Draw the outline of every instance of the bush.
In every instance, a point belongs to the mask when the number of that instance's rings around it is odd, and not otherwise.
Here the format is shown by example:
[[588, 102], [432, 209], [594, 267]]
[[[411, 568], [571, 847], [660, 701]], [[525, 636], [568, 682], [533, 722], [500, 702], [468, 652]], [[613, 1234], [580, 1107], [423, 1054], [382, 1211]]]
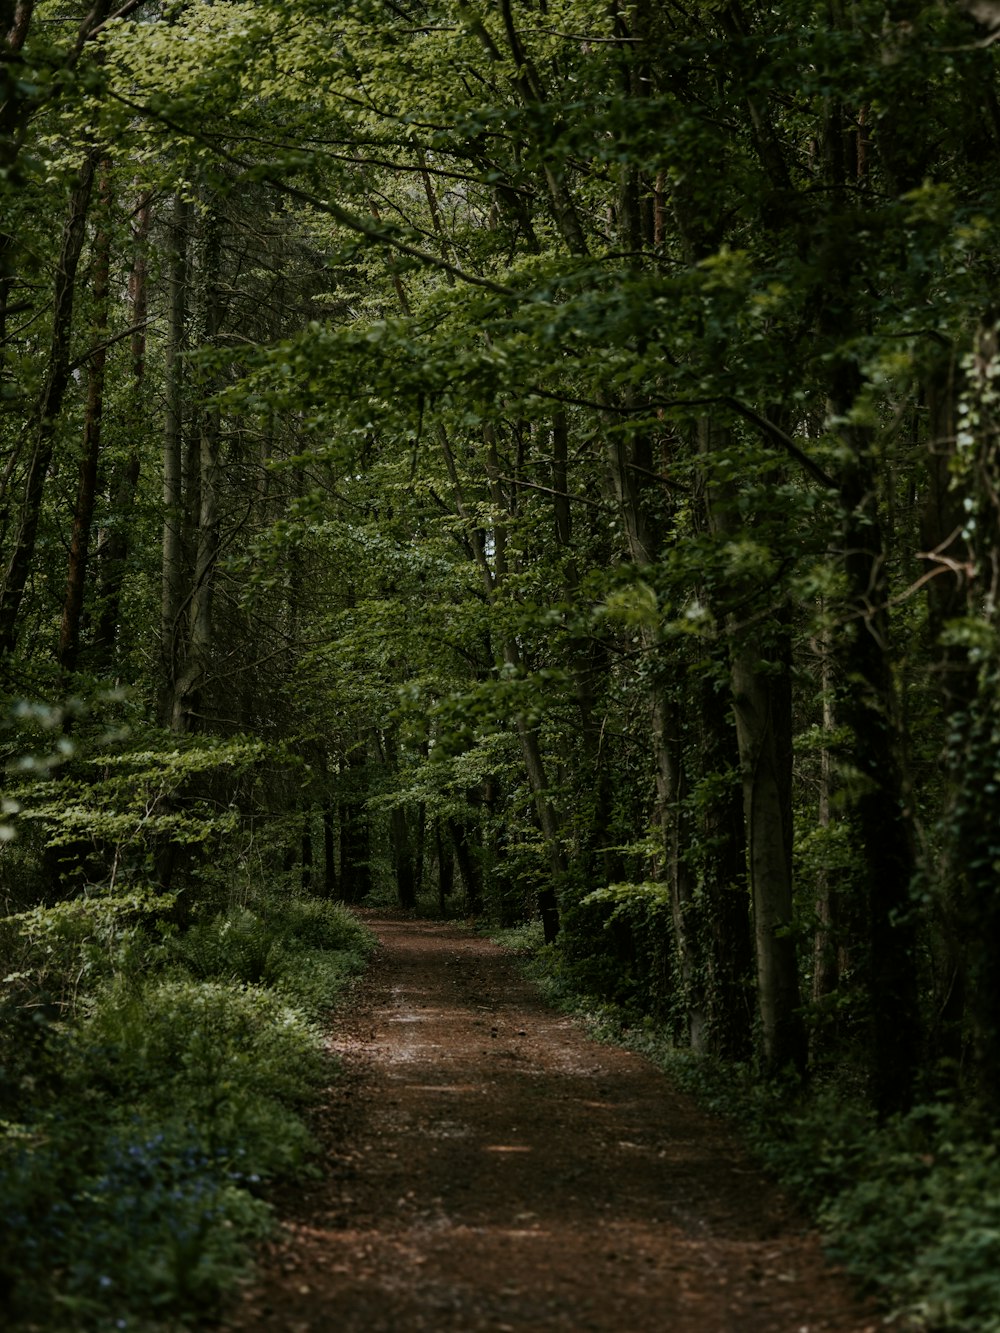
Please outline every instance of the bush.
[[0, 920], [0, 957], [8, 977], [13, 971], [26, 989], [44, 993], [63, 1010], [72, 1009], [78, 998], [111, 975], [140, 975], [154, 965], [159, 943], [157, 921], [174, 907], [174, 897], [143, 890], [124, 895], [78, 898], [34, 908]]
[[266, 1178], [296, 1174], [307, 1166], [313, 1142], [300, 1113], [332, 1071], [314, 1018], [327, 1009], [373, 945], [369, 932], [341, 906], [320, 900], [270, 901], [198, 921], [185, 934], [163, 937], [155, 918], [168, 899], [79, 899], [0, 921], [0, 949], [6, 982], [0, 987], [0, 1094], [0, 1228], [0, 1308], [63, 1333], [70, 1329], [118, 1327], [135, 1316], [154, 1320], [207, 1312], [247, 1259], [248, 1242], [265, 1229], [270, 1211], [254, 1192]]
[[170, 955], [195, 977], [268, 986], [315, 1018], [333, 1005], [349, 978], [360, 971], [374, 944], [374, 937], [348, 909], [337, 903], [322, 899], [308, 898], [260, 902], [256, 911], [241, 907], [196, 924], [169, 942]]
[[290, 1170], [300, 1163], [309, 1145], [308, 1135], [289, 1107], [304, 1103], [321, 1083], [329, 1068], [317, 1029], [274, 994], [252, 987], [237, 989], [218, 983], [163, 980], [139, 992], [115, 987], [95, 1005], [68, 1053], [68, 1079], [85, 1094], [99, 1092], [116, 1103], [169, 1119], [181, 1115], [213, 1150], [243, 1151], [261, 1175]]
[[1000, 1159], [996, 1140], [983, 1141], [951, 1106], [920, 1107], [869, 1135], [852, 1174], [828, 1197], [819, 1214], [837, 1256], [874, 1288], [881, 1288], [907, 1314], [924, 1326], [961, 1333], [1000, 1333]]
[[316, 898], [290, 898], [278, 904], [269, 904], [261, 906], [261, 915], [279, 926], [287, 942], [294, 947], [349, 952], [364, 958], [370, 953], [374, 941], [371, 933], [347, 907], [332, 900]]
[[219, 914], [209, 920], [196, 923], [182, 934], [171, 939], [169, 949], [171, 956], [177, 959], [198, 979], [219, 980], [268, 985], [273, 983], [279, 972], [283, 938], [275, 925], [243, 907]]
[[8, 1127], [0, 1143], [0, 1285], [9, 1308], [21, 1317], [57, 1317], [61, 1328], [93, 1323], [104, 1316], [206, 1311], [247, 1262], [247, 1240], [264, 1233], [269, 1215], [268, 1206], [248, 1193], [243, 1173], [209, 1160], [191, 1136], [135, 1122], [128, 1131], [111, 1129], [95, 1136], [93, 1127], [52, 1118], [32, 1135]]
[[320, 949], [303, 949], [297, 952], [286, 954], [282, 960], [280, 972], [274, 984], [276, 992], [311, 1016], [318, 1017], [331, 1008], [350, 979], [363, 969], [364, 961], [356, 952], [332, 952]]
[[544, 947], [544, 934], [542, 920], [531, 920], [520, 924], [507, 928], [490, 927], [487, 932], [491, 940], [510, 952], [525, 958], [531, 958]]

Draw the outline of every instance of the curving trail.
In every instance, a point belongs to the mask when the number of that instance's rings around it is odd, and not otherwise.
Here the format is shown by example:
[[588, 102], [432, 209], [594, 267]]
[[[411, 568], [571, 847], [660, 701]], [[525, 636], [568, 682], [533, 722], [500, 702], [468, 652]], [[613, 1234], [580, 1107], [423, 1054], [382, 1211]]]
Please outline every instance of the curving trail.
[[349, 1012], [339, 1014], [333, 1044], [345, 1066], [318, 1124], [327, 1157], [323, 1179], [288, 1191], [277, 1200], [285, 1223], [262, 1257], [258, 1278], [230, 1311], [223, 1327], [243, 1333], [445, 1333], [536, 1333], [876, 1333], [881, 1320], [852, 1296], [847, 1281], [824, 1261], [817, 1240], [770, 1182], [750, 1165], [729, 1133], [639, 1056], [592, 1042], [572, 1020], [548, 1010], [503, 951], [454, 925], [372, 917], [383, 945]]

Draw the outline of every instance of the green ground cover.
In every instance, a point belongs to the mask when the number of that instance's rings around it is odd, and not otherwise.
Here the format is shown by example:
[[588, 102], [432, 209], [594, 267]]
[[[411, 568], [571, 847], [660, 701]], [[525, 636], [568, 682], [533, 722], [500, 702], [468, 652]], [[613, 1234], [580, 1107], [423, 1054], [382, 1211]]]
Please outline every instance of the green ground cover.
[[372, 937], [348, 910], [325, 899], [261, 895], [247, 904], [197, 918], [182, 932], [167, 925], [169, 904], [163, 899], [75, 900], [0, 920], [0, 1301], [21, 1324], [61, 1330], [162, 1328], [209, 1312], [246, 1267], [250, 1244], [270, 1226], [267, 1183], [309, 1172], [313, 1143], [307, 1124], [307, 1109], [337, 1071], [323, 1047], [320, 1022], [370, 953]]

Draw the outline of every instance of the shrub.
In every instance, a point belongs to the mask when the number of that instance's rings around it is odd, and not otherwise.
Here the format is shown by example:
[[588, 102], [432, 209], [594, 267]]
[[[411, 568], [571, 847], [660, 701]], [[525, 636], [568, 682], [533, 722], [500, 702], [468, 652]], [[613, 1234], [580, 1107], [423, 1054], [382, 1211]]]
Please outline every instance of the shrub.
[[375, 941], [372, 935], [346, 907], [327, 900], [307, 898], [260, 902], [256, 911], [240, 907], [196, 924], [170, 941], [169, 954], [198, 979], [242, 982], [270, 987], [314, 1018], [332, 1006], [349, 978], [359, 972]]
[[272, 985], [279, 971], [282, 946], [282, 935], [278, 927], [246, 908], [238, 908], [194, 924], [182, 934], [171, 939], [169, 949], [171, 956], [179, 960], [195, 977], [206, 980], [228, 980], [253, 984]]
[[124, 895], [83, 897], [36, 907], [0, 921], [0, 958], [31, 989], [44, 992], [62, 1009], [71, 1009], [79, 997], [108, 976], [148, 973], [158, 947], [156, 921], [173, 908], [174, 896], [140, 890]]
[[205, 1314], [247, 1259], [247, 1242], [265, 1229], [270, 1210], [253, 1193], [262, 1180], [303, 1170], [314, 1144], [299, 1113], [332, 1071], [313, 1018], [329, 1006], [371, 947], [372, 936], [340, 905], [319, 901], [268, 901], [196, 921], [186, 934], [167, 937], [152, 928], [166, 899], [81, 899], [0, 921], [0, 1023], [0, 1095], [0, 1222], [0, 1309], [59, 1331], [123, 1326], [121, 1320]]
[[60, 1328], [92, 1323], [101, 1316], [206, 1311], [247, 1262], [247, 1240], [263, 1234], [270, 1213], [266, 1205], [248, 1193], [243, 1173], [211, 1162], [190, 1135], [135, 1121], [127, 1130], [109, 1129], [95, 1135], [93, 1127], [51, 1119], [32, 1134], [9, 1127], [0, 1140], [0, 1284], [11, 1310], [19, 1316], [58, 1318]]
[[[307, 1142], [293, 1114], [281, 1108], [305, 1102], [322, 1081], [328, 1069], [319, 1033], [301, 1014], [264, 989], [164, 979], [138, 992], [116, 986], [102, 996], [82, 1025], [69, 1055], [69, 1076], [79, 1087], [99, 1091], [124, 1105], [148, 1108], [163, 1117], [183, 1113], [213, 1146], [252, 1151], [261, 1173], [287, 1169], [298, 1161]], [[275, 1137], [276, 1121], [287, 1121], [283, 1132]]]
[[276, 992], [313, 1017], [318, 1017], [332, 1006], [349, 980], [363, 968], [363, 958], [352, 952], [332, 952], [320, 949], [303, 949], [283, 956], [280, 972], [274, 984]]
[[276, 904], [266, 904], [261, 907], [261, 914], [280, 926], [287, 943], [295, 947], [350, 952], [364, 958], [369, 954], [373, 945], [373, 936], [355, 915], [343, 904], [327, 899], [301, 897], [288, 899]]

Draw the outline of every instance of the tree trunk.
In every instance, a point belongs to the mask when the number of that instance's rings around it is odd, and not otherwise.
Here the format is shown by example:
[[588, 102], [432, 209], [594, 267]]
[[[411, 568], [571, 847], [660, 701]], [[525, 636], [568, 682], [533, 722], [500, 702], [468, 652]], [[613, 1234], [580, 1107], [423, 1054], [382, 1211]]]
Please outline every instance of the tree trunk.
[[312, 886], [313, 858], [313, 850], [311, 820], [311, 810], [307, 809], [302, 815], [301, 862], [301, 884], [302, 892], [307, 895], [311, 892]]
[[368, 758], [364, 740], [351, 744], [346, 753], [346, 799], [342, 799], [340, 807], [340, 888], [342, 899], [349, 903], [360, 903], [372, 890], [371, 864], [370, 825], [365, 802], [367, 796]]
[[[884, 550], [870, 453], [856, 429], [847, 429], [850, 454], [843, 475], [840, 498], [844, 517], [843, 558], [848, 592], [847, 621], [840, 646], [842, 687], [836, 713], [851, 735], [850, 761], [861, 779], [851, 815], [862, 857], [862, 877], [869, 929], [868, 987], [873, 1023], [872, 1082], [876, 1103], [883, 1114], [906, 1108], [910, 1104], [920, 1049], [920, 1023], [911, 886], [915, 868], [912, 815], [904, 789], [900, 744], [901, 730], [889, 648], [888, 595]], [[838, 395], [833, 404], [834, 414], [843, 420], [853, 396]]]
[[448, 825], [465, 892], [465, 905], [467, 913], [472, 916], [481, 915], [483, 908], [483, 887], [481, 866], [478, 851], [474, 846], [470, 823], [454, 818], [450, 818]]
[[338, 885], [336, 861], [336, 834], [335, 811], [332, 800], [328, 796], [323, 799], [322, 814], [324, 856], [324, 874], [323, 891], [326, 898], [333, 899], [338, 896]]
[[[558, 887], [566, 873], [561, 837], [561, 821], [551, 801], [550, 791], [536, 728], [529, 724], [523, 713], [518, 713], [515, 722], [526, 772], [549, 859], [550, 881], [537, 891], [537, 901], [546, 942], [554, 941], [560, 929]], [[497, 550], [492, 569], [481, 533], [472, 524], [447, 432], [441, 429], [439, 437], [449, 476], [453, 485], [457, 510], [469, 526], [469, 539], [482, 577], [487, 601], [495, 604], [498, 578], [502, 578], [505, 565], [502, 526], [497, 535]], [[495, 505], [506, 507], [506, 502], [499, 488], [499, 470], [494, 448], [491, 453], [491, 434], [487, 430], [485, 437], [487, 458], [486, 469]], [[517, 643], [509, 639], [502, 647], [503, 662], [518, 672], [524, 669]], [[456, 838], [456, 851], [463, 874], [462, 853]], [[481, 900], [482, 884], [480, 871], [476, 891]]]
[[165, 412], [163, 446], [163, 509], [161, 620], [161, 720], [168, 728], [175, 724], [174, 708], [175, 688], [183, 631], [181, 622], [184, 591], [183, 527], [184, 502], [182, 461], [184, 388], [181, 359], [186, 339], [186, 294], [188, 270], [187, 258], [190, 207], [179, 194], [174, 197], [168, 244], [168, 290], [169, 296], [165, 358]]
[[443, 832], [444, 822], [439, 818], [435, 823], [435, 833], [438, 870], [438, 899], [440, 915], [445, 916], [447, 901], [453, 891], [454, 879], [454, 848], [450, 836]]
[[953, 1061], [970, 1054], [975, 1093], [992, 1124], [1000, 1104], [1000, 896], [996, 883], [997, 830], [1000, 825], [1000, 789], [996, 780], [997, 737], [1000, 732], [1000, 497], [1000, 416], [995, 405], [995, 386], [1000, 368], [1000, 333], [993, 318], [980, 327], [960, 384], [951, 365], [931, 378], [928, 392], [932, 435], [932, 488], [923, 524], [930, 569], [936, 576], [931, 583], [931, 627], [939, 636], [951, 620], [978, 631], [969, 642], [944, 645], [936, 641], [936, 668], [942, 683], [946, 717], [946, 798], [939, 823], [940, 857], [932, 872], [942, 894], [943, 944], [938, 988], [937, 1053]]
[[752, 988], [755, 964], [749, 896], [747, 890], [747, 847], [741, 783], [733, 770], [739, 753], [727, 693], [720, 694], [712, 675], [702, 680], [698, 708], [699, 720], [697, 747], [702, 774], [711, 775], [715, 789], [711, 798], [699, 802], [700, 817], [694, 835], [698, 848], [704, 905], [702, 915], [706, 939], [706, 967], [708, 974], [708, 1024], [706, 1048], [724, 1059], [745, 1060], [751, 1052], [754, 1005]]
[[[188, 632], [181, 662], [175, 671], [170, 724], [172, 729], [181, 733], [194, 729], [200, 692], [210, 672], [215, 643], [214, 607], [216, 566], [219, 554], [219, 501], [220, 417], [217, 405], [202, 406], [198, 420], [197, 446], [187, 467], [185, 505], [195, 517], [193, 580], [188, 597]], [[210, 204], [203, 212], [198, 274], [199, 344], [211, 347], [217, 343], [222, 317], [219, 276], [222, 237], [220, 220]]]
[[[792, 864], [792, 734], [791, 651], [787, 606], [780, 591], [766, 629], [757, 624], [751, 632], [735, 623], [732, 613], [725, 615], [730, 637], [730, 681], [741, 775], [756, 964], [757, 992], [765, 1063], [774, 1073], [788, 1066], [805, 1069], [807, 1050], [802, 1019], [795, 943], [791, 933], [793, 917]], [[711, 530], [722, 539], [739, 532], [741, 524], [731, 483], [713, 483], [711, 467], [728, 441], [728, 431], [704, 417], [699, 428], [699, 445], [709, 485], [708, 517]], [[771, 596], [771, 589], [759, 590], [757, 600]]]
[[96, 497], [102, 434], [107, 335], [111, 237], [110, 232], [110, 164], [105, 160], [102, 164], [99, 189], [102, 215], [93, 243], [93, 296], [95, 311], [94, 335], [97, 343], [89, 362], [88, 390], [84, 418], [83, 447], [72, 528], [58, 649], [59, 666], [65, 684], [76, 669], [80, 646], [80, 631], [87, 577], [88, 560]]
[[390, 823], [397, 891], [397, 897], [400, 908], [406, 911], [415, 910], [417, 903], [417, 887], [412, 844], [410, 834], [409, 820], [404, 809], [398, 805], [393, 808], [390, 817]]
[[113, 662], [121, 624], [121, 600], [130, 545], [130, 527], [140, 472], [140, 456], [138, 441], [145, 419], [144, 390], [146, 371], [146, 322], [148, 314], [148, 239], [151, 220], [151, 198], [147, 193], [139, 201], [133, 231], [134, 254], [129, 279], [129, 296], [131, 335], [131, 380], [126, 425], [129, 441], [127, 457], [116, 467], [110, 486], [113, 521], [98, 546], [101, 578], [101, 602], [95, 638], [95, 646], [109, 670]]
[[775, 648], [780, 655], [774, 671], [761, 671], [758, 645], [735, 644], [732, 661], [732, 691], [742, 775], [757, 968], [758, 994], [765, 1062], [775, 1073], [789, 1065], [803, 1070], [806, 1058], [805, 1034], [802, 1022], [795, 943], [790, 931], [792, 920], [792, 843], [791, 798], [792, 756], [790, 646], [786, 630]]
[[[681, 728], [681, 711], [673, 694], [675, 687], [657, 658], [663, 653], [657, 625], [643, 622], [637, 629], [644, 654], [657, 667], [650, 671], [647, 701], [656, 785], [654, 821], [663, 842], [663, 873], [669, 890], [677, 969], [681, 981], [688, 1040], [695, 1051], [704, 1050], [708, 1007], [698, 946], [693, 882], [688, 855], [692, 831], [685, 809], [686, 785]], [[659, 556], [661, 534], [650, 518], [646, 491], [653, 477], [651, 444], [647, 436], [635, 436], [627, 441], [617, 438], [607, 446], [609, 476], [621, 512], [630, 558], [639, 571], [648, 569]]]
[[13, 653], [17, 637], [19, 613], [35, 550], [45, 484], [53, 451], [56, 431], [70, 375], [70, 351], [75, 295], [76, 274], [85, 239], [86, 221], [98, 158], [97, 151], [91, 151], [83, 161], [76, 184], [71, 193], [63, 233], [56, 275], [53, 304], [54, 310], [46, 380], [34, 415], [34, 439], [13, 546], [0, 591], [0, 658]]

